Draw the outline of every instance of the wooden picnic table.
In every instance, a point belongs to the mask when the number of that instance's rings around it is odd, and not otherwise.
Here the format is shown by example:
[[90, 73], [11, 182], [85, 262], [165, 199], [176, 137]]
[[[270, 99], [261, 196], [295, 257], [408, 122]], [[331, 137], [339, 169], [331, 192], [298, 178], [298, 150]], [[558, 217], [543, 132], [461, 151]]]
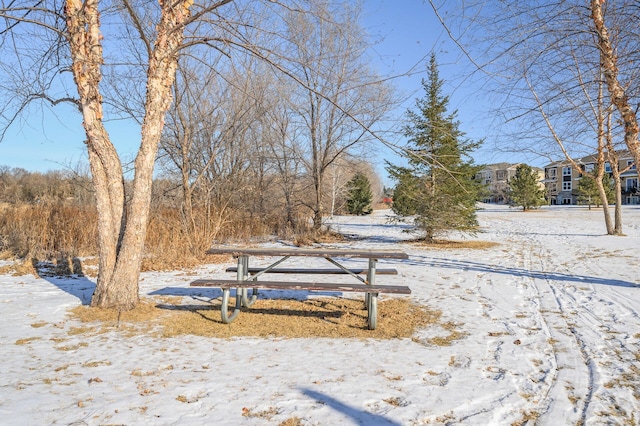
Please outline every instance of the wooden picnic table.
[[[208, 249], [206, 253], [211, 255], [227, 254], [237, 258], [237, 267], [227, 269], [236, 272], [236, 280], [206, 279], [195, 280], [190, 285], [195, 286], [217, 287], [222, 289], [223, 295], [221, 314], [223, 322], [227, 324], [232, 322], [240, 312], [242, 307], [250, 308], [258, 297], [258, 288], [269, 289], [352, 292], [365, 292], [365, 306], [368, 311], [368, 328], [374, 330], [377, 325], [377, 297], [379, 293], [411, 294], [411, 290], [406, 286], [376, 285], [377, 263], [379, 259], [408, 259], [408, 255], [403, 251], [393, 250], [370, 250], [335, 248], [306, 248], [272, 247], [253, 248], [230, 246], [221, 246]], [[258, 281], [259, 277], [267, 273], [290, 274], [347, 274], [359, 280], [360, 284], [329, 283], [314, 281], [309, 282], [291, 281]], [[336, 267], [331, 269], [285, 268], [275, 268], [292, 257], [312, 257], [323, 258]], [[341, 263], [343, 259], [355, 259], [368, 259], [365, 278], [359, 275], [364, 272], [364, 268], [348, 268]], [[249, 267], [250, 258], [260, 256], [280, 258], [266, 267]], [[236, 301], [234, 311], [229, 315], [228, 306], [231, 288], [236, 288]], [[395, 269], [380, 270], [384, 274], [398, 274]], [[248, 289], [252, 289], [252, 293], [249, 297]]]

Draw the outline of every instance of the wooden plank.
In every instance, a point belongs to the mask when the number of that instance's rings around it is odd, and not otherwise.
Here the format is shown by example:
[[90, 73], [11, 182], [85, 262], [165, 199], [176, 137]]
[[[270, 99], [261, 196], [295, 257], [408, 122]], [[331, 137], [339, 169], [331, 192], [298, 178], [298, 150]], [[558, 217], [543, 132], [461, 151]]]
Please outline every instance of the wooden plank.
[[191, 286], [205, 287], [230, 288], [256, 288], [267, 289], [290, 290], [329, 291], [352, 292], [378, 293], [411, 294], [410, 288], [406, 286], [374, 285], [313, 282], [294, 282], [272, 281], [245, 281], [214, 279], [200, 279], [190, 283]]
[[[325, 274], [329, 275], [336, 274], [348, 274], [344, 270], [333, 268], [330, 269], [326, 268], [311, 269], [291, 268], [272, 268], [267, 273], [299, 274]], [[398, 275], [398, 270], [391, 268], [384, 268], [380, 269], [376, 269], [376, 275]], [[366, 268], [349, 268], [350, 271], [355, 274], [366, 274], [369, 270]], [[262, 271], [265, 268], [257, 267], [252, 267], [248, 268], [248, 273], [254, 274]], [[228, 267], [225, 272], [237, 273], [237, 267]]]
[[404, 251], [388, 250], [368, 250], [346, 249], [318, 248], [309, 249], [289, 248], [285, 247], [281, 248], [272, 247], [264, 248], [248, 248], [240, 247], [220, 246], [218, 247], [213, 247], [207, 250], [205, 254], [228, 254], [236, 257], [244, 255], [253, 256], [293, 256], [341, 258], [362, 258], [385, 259], [408, 259], [408, 255]]

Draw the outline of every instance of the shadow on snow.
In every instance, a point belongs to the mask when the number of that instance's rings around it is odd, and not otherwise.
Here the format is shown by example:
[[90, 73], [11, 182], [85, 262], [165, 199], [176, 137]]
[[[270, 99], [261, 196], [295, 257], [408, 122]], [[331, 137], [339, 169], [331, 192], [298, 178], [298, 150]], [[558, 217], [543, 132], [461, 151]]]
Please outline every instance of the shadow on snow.
[[622, 280], [564, 273], [549, 271], [538, 271], [512, 267], [505, 267], [477, 262], [463, 260], [441, 259], [431, 258], [424, 256], [411, 255], [410, 260], [404, 262], [417, 266], [427, 266], [452, 269], [465, 270], [488, 273], [500, 274], [552, 281], [560, 281], [577, 283], [615, 286], [626, 287], [640, 287], [637, 283]]
[[324, 405], [349, 417], [357, 422], [357, 424], [376, 426], [400, 426], [400, 423], [395, 422], [381, 415], [369, 412], [346, 404], [328, 395], [306, 388], [301, 388], [302, 393], [307, 396]]
[[41, 273], [40, 277], [50, 283], [69, 294], [78, 298], [82, 305], [89, 305], [96, 286], [94, 282], [83, 276], [76, 275], [69, 277], [42, 275]]

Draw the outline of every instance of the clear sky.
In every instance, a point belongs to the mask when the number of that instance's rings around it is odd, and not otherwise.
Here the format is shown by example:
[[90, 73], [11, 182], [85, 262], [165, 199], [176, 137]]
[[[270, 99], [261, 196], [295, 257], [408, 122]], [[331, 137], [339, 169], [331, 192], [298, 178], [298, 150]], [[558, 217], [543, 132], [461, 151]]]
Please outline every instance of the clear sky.
[[[470, 79], [463, 79], [470, 69], [469, 62], [447, 35], [427, 1], [419, 0], [365, 0], [364, 5], [364, 17], [363, 26], [373, 35], [383, 40], [376, 46], [374, 59], [381, 75], [397, 75], [412, 71], [410, 76], [403, 76], [393, 80], [394, 85], [406, 96], [406, 103], [399, 108], [401, 113], [414, 105], [415, 96], [422, 96], [421, 78], [425, 77], [426, 63], [431, 52], [435, 50], [440, 66], [440, 77], [446, 81], [444, 93], [451, 96], [450, 110], [458, 109], [462, 130], [472, 139], [491, 138], [483, 96]], [[28, 114], [10, 128], [5, 138], [0, 144], [0, 164], [35, 171], [43, 171], [62, 168], [85, 160], [86, 152], [80, 114], [70, 104], [49, 109], [42, 107], [32, 107]], [[136, 127], [120, 122], [108, 122], [107, 127], [115, 144], [125, 162], [134, 159], [140, 137]], [[492, 155], [489, 148], [483, 148], [475, 158], [478, 164], [505, 160]], [[381, 157], [392, 156], [385, 151], [381, 151]]]
[[[378, 68], [381, 74], [401, 75], [392, 82], [406, 99], [397, 113], [401, 114], [415, 106], [415, 99], [425, 95], [420, 81], [426, 76], [426, 68], [431, 53], [435, 52], [439, 67], [440, 78], [444, 80], [443, 95], [450, 96], [449, 112], [457, 110], [461, 130], [470, 138], [474, 140], [484, 139], [488, 142], [474, 156], [476, 163], [488, 163], [514, 160], [502, 158], [491, 150], [492, 143], [491, 138], [490, 118], [486, 97], [479, 88], [483, 82], [478, 80], [479, 73], [469, 77], [475, 69], [455, 42], [450, 38], [428, 2], [423, 0], [366, 0], [364, 25], [370, 33], [382, 37], [382, 41], [373, 49], [378, 55]], [[408, 71], [410, 75], [404, 76]]]

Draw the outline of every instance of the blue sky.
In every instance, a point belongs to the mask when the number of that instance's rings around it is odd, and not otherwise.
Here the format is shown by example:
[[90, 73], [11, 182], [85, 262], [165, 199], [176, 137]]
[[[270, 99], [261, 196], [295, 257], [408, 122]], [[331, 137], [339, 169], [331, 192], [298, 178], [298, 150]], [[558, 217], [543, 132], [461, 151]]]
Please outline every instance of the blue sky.
[[[440, 75], [447, 83], [443, 91], [451, 97], [450, 110], [458, 109], [462, 130], [472, 139], [487, 138], [487, 146], [476, 154], [476, 162], [485, 163], [505, 160], [490, 154], [490, 130], [483, 96], [474, 86], [471, 80], [462, 78], [470, 68], [469, 62], [449, 38], [427, 2], [420, 0], [366, 0], [364, 4], [364, 25], [371, 34], [382, 37], [383, 41], [375, 47], [374, 59], [381, 75], [400, 75], [413, 69], [414, 74], [393, 79], [393, 84], [403, 93], [407, 100], [399, 109], [399, 115], [414, 104], [415, 97], [423, 95], [420, 80], [425, 76], [426, 62], [431, 52], [435, 50], [440, 66]], [[35, 171], [43, 171], [62, 168], [85, 160], [86, 155], [80, 114], [71, 106], [63, 105], [50, 109], [32, 106], [27, 114], [10, 128], [0, 146], [0, 164]], [[108, 122], [107, 126], [124, 162], [134, 159], [139, 141], [138, 128], [122, 122]], [[380, 157], [394, 158], [388, 151], [380, 150]]]
[[393, 83], [407, 99], [397, 112], [401, 114], [415, 105], [415, 99], [424, 96], [421, 80], [426, 76], [426, 68], [431, 52], [435, 52], [439, 67], [440, 78], [444, 80], [443, 95], [450, 96], [449, 112], [457, 110], [461, 130], [472, 140], [486, 139], [487, 144], [474, 155], [476, 163], [488, 163], [502, 161], [511, 161], [492, 152], [490, 118], [486, 96], [479, 90], [478, 76], [469, 79], [469, 73], [474, 70], [473, 66], [456, 44], [450, 38], [427, 1], [415, 0], [390, 1], [386, 0], [366, 0], [365, 5], [365, 15], [364, 24], [371, 34], [380, 35], [384, 40], [373, 49], [379, 54], [378, 70], [383, 74], [401, 75], [411, 70], [411, 75], [395, 78]]

